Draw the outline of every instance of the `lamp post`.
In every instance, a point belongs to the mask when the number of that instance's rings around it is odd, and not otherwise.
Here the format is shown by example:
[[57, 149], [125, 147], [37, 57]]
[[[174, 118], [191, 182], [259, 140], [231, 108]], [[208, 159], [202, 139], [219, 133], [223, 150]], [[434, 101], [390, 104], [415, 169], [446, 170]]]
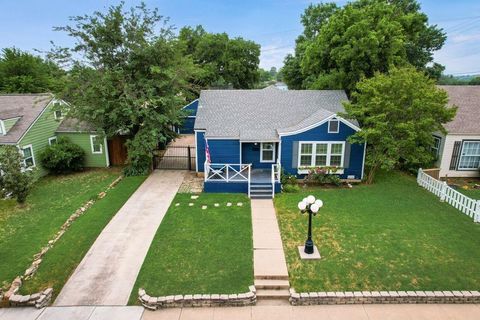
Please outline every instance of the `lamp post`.
[[304, 252], [307, 254], [314, 254], [314, 244], [312, 238], [312, 215], [316, 215], [321, 207], [323, 206], [323, 201], [319, 199], [315, 199], [314, 195], [310, 195], [298, 203], [298, 207], [302, 214], [308, 212], [309, 216], [308, 231], [308, 235], [307, 239], [305, 243]]

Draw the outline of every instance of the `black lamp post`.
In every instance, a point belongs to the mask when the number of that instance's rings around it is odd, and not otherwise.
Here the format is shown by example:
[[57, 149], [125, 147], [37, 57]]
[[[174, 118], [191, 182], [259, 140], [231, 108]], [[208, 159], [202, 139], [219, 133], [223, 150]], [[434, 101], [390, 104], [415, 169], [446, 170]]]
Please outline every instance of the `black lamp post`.
[[312, 215], [316, 215], [321, 207], [323, 206], [323, 202], [319, 198], [317, 201], [313, 195], [309, 195], [309, 196], [298, 203], [298, 207], [301, 211], [302, 214], [308, 212], [309, 216], [308, 231], [308, 235], [307, 239], [305, 243], [304, 252], [307, 254], [314, 254], [314, 244], [312, 238]]

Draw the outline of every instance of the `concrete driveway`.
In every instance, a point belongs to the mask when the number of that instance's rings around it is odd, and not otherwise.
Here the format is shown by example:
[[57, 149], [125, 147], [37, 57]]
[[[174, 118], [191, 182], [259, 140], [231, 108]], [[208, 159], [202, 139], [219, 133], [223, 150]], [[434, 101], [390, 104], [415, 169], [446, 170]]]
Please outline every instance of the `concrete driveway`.
[[184, 178], [186, 171], [162, 170], [154, 171], [124, 205], [104, 229], [61, 291], [54, 304], [55, 306], [102, 305], [126, 305], [138, 274], [153, 238], [168, 208]]

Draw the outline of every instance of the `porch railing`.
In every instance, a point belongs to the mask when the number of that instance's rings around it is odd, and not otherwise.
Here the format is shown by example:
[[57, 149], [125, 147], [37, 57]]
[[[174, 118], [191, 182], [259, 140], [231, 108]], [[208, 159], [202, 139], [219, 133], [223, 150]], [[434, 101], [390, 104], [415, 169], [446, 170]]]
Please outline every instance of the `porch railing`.
[[244, 181], [249, 182], [251, 173], [251, 164], [227, 164], [211, 163], [205, 162], [205, 182], [214, 180], [215, 181], [235, 182]]
[[281, 167], [280, 163], [277, 162], [276, 164], [272, 164], [271, 176], [272, 190], [272, 198], [274, 198], [275, 192], [275, 184], [276, 182], [280, 182], [281, 174]]

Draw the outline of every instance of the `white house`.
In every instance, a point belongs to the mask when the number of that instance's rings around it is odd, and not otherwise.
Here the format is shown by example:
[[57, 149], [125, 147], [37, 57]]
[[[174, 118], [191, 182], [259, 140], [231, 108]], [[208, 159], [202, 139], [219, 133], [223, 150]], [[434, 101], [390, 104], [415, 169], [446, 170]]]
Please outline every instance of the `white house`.
[[447, 131], [447, 135], [439, 134], [435, 134], [435, 142], [434, 151], [437, 155], [437, 159], [436, 166], [440, 168], [440, 177], [476, 177], [480, 176], [479, 166], [480, 164], [480, 86], [438, 86], [447, 92], [449, 96], [449, 103], [458, 106], [457, 114], [454, 119], [445, 125]]

